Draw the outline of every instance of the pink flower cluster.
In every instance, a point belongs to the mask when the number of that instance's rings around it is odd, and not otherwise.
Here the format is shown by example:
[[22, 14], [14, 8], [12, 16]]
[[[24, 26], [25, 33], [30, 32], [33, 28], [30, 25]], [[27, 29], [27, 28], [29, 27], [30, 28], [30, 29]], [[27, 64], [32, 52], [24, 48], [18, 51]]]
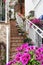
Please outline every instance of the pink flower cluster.
[[17, 63], [21, 62], [23, 64], [21, 65], [26, 65], [31, 58], [30, 59], [30, 54], [26, 53], [20, 54], [22, 53], [18, 53], [15, 58], [16, 62], [19, 62]]
[[[43, 65], [43, 47], [38, 47], [32, 46], [28, 46], [28, 43], [22, 45], [15, 50], [17, 50], [17, 54], [15, 55], [14, 60], [11, 61], [7, 64], [5, 65], [11, 65], [13, 63], [21, 63], [22, 65], [26, 65], [31, 61], [32, 57], [30, 53], [32, 50], [33, 54], [32, 52], [33, 56], [35, 55], [34, 60], [36, 60], [41, 64], [39, 65]], [[36, 64], [35, 63], [35, 65], [36, 65]]]
[[40, 23], [40, 19], [38, 19], [36, 18], [31, 21], [35, 24], [39, 24]]
[[38, 48], [35, 52], [36, 56], [36, 60], [38, 60], [39, 61], [41, 65], [43, 65], [43, 47]]

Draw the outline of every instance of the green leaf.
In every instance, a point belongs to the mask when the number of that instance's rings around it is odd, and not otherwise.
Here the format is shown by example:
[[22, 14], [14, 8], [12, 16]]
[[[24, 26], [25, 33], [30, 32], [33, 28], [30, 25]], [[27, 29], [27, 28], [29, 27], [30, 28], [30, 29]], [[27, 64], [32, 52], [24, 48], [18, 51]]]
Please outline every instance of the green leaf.
[[22, 65], [22, 63], [16, 63], [16, 65]]
[[37, 60], [33, 60], [32, 63], [32, 65], [37, 64], [35, 65], [40, 65], [40, 64]]
[[33, 55], [35, 53], [32, 51], [30, 51], [30, 54]]
[[31, 63], [26, 64], [29, 65], [31, 65]]

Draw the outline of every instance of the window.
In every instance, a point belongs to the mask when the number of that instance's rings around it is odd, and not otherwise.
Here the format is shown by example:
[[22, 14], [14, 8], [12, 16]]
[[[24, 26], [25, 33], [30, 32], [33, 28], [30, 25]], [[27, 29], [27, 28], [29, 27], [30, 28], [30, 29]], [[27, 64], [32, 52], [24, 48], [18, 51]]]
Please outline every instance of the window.
[[5, 0], [0, 0], [0, 21], [5, 21]]

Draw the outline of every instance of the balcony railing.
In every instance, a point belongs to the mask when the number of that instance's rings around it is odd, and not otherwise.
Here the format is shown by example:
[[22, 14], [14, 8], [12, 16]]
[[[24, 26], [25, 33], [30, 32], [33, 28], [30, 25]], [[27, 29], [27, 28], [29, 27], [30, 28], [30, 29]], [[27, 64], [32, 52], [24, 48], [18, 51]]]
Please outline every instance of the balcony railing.
[[[16, 14], [16, 19], [18, 24], [21, 28], [23, 30], [27, 32], [27, 34], [28, 32], [27, 37], [31, 38], [35, 45], [38, 46], [39, 44], [39, 47], [41, 43], [42, 45], [43, 34], [43, 30], [38, 27], [38, 26], [33, 23], [28, 19], [26, 18], [23, 22], [24, 17], [22, 15]], [[22, 26], [21, 27], [21, 25], [22, 25]]]

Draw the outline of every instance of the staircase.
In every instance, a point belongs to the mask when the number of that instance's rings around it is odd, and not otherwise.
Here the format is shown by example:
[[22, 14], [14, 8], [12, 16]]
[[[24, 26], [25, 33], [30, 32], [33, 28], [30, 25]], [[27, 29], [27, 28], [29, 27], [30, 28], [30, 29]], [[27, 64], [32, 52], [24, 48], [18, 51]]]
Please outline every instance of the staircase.
[[12, 60], [14, 55], [17, 53], [16, 48], [22, 44], [23, 43], [23, 39], [24, 39], [23, 35], [19, 35], [18, 28], [19, 30], [19, 27], [15, 25], [17, 24], [16, 21], [10, 21], [10, 57], [9, 55], [10, 59], [11, 60]]

